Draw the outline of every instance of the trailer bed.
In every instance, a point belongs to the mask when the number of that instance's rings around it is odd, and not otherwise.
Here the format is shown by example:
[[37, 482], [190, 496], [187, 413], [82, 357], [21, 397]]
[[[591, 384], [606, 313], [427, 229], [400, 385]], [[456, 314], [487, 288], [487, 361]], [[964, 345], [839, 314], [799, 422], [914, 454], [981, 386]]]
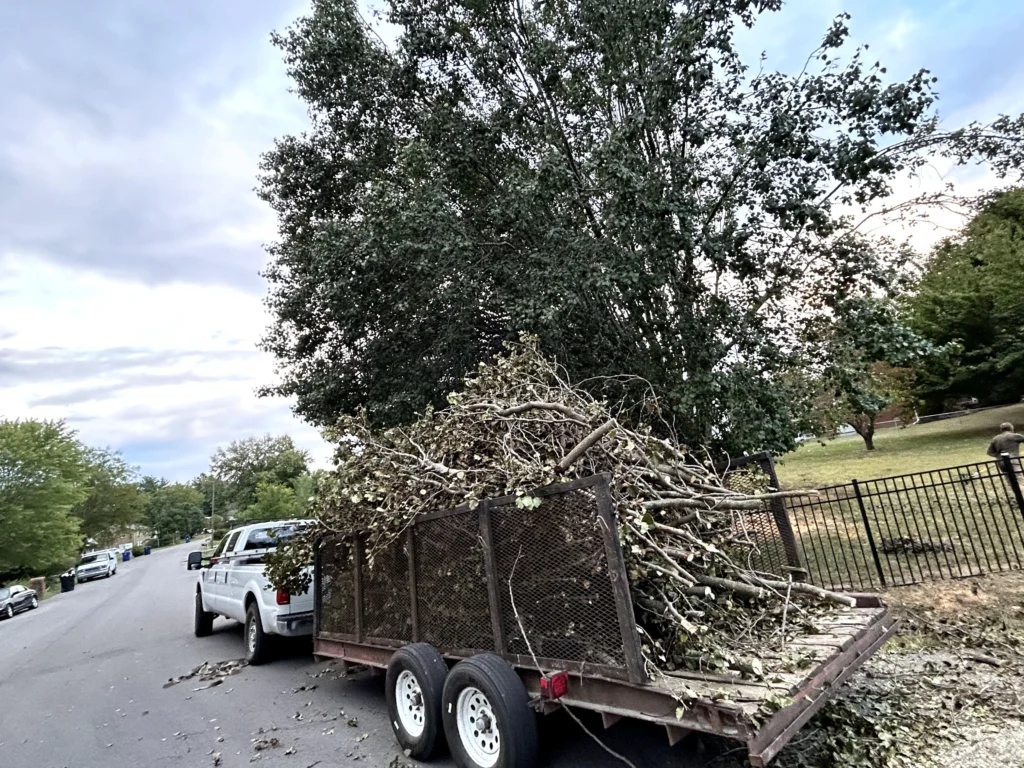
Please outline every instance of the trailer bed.
[[[664, 725], [671, 744], [695, 730], [745, 742], [753, 766], [766, 766], [837, 688], [893, 635], [897, 624], [875, 595], [857, 595], [855, 608], [839, 607], [810, 634], [802, 634], [785, 645], [787, 656], [800, 655], [805, 661], [800, 671], [771, 674], [771, 663], [766, 664], [768, 683], [727, 675], [677, 671], [649, 676], [645, 670], [606, 476], [599, 475], [535, 492], [545, 502], [536, 510], [520, 509], [512, 497], [485, 501], [473, 510], [462, 508], [423, 515], [369, 566], [360, 536], [323, 542], [316, 556], [314, 654], [384, 669], [398, 646], [427, 641], [451, 662], [482, 653], [498, 653], [516, 670], [541, 713], [564, 705], [600, 712], [606, 728], [624, 716]], [[568, 692], [556, 702], [541, 698], [541, 673], [570, 672]], [[524, 642], [521, 625], [533, 644]]]

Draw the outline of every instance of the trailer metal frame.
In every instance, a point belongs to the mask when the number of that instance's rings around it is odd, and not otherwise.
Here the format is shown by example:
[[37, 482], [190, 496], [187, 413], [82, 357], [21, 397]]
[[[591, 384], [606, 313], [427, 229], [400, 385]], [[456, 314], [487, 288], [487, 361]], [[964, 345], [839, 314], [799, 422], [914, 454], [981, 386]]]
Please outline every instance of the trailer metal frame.
[[[897, 624], [875, 595], [856, 595], [858, 607], [841, 615], [822, 634], [798, 638], [795, 644], [814, 656], [816, 663], [808, 672], [780, 676], [781, 684], [769, 685], [730, 676], [684, 672], [652, 675], [645, 669], [608, 477], [601, 474], [533, 491], [540, 506], [523, 505], [516, 496], [482, 500], [473, 510], [467, 506], [420, 515], [369, 563], [363, 535], [324, 540], [317, 548], [314, 572], [314, 654], [356, 664], [385, 669], [396, 649], [410, 642], [430, 642], [450, 662], [489, 652], [503, 657], [518, 673], [541, 713], [565, 705], [600, 712], [605, 728], [627, 716], [663, 725], [671, 744], [695, 730], [745, 742], [753, 766], [766, 766], [844, 681], [894, 634]], [[541, 698], [540, 676], [553, 671], [570, 672], [569, 692], [556, 703]], [[768, 694], [787, 694], [793, 702], [766, 717], [761, 706]], [[531, 644], [525, 643], [520, 627], [525, 625]], [[727, 700], [717, 694], [724, 688], [731, 693]]]

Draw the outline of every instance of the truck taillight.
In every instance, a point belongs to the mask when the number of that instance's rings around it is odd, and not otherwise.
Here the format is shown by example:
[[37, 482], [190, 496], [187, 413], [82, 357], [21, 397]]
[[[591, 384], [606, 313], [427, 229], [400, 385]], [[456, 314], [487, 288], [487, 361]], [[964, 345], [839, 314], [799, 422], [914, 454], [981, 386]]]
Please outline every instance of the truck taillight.
[[290, 604], [290, 595], [287, 591], [278, 589], [276, 595], [276, 603], [279, 605], [286, 605]]
[[554, 673], [541, 677], [540, 682], [540, 690], [542, 698], [549, 699], [556, 699], [560, 698], [568, 693], [569, 679], [568, 672], [563, 671]]

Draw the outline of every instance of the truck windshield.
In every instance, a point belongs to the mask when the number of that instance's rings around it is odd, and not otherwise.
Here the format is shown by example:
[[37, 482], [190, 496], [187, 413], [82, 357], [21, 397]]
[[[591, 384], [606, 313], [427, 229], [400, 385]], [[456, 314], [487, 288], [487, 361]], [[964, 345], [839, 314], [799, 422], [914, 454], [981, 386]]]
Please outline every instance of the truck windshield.
[[109, 555], [104, 552], [83, 556], [80, 562], [80, 565], [88, 564], [109, 559]]
[[291, 524], [287, 525], [263, 528], [251, 530], [245, 542], [244, 550], [270, 549], [275, 548], [278, 544], [296, 536], [304, 530], [306, 526], [301, 524]]

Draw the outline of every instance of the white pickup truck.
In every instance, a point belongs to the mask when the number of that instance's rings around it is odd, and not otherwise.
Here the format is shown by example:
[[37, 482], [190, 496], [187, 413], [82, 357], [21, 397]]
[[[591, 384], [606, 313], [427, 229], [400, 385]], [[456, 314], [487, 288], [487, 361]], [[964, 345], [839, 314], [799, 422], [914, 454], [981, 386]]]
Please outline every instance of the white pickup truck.
[[196, 590], [194, 634], [199, 638], [211, 634], [214, 617], [218, 615], [244, 623], [245, 659], [252, 664], [261, 664], [269, 659], [273, 635], [289, 637], [311, 635], [313, 628], [313, 598], [310, 592], [294, 595], [274, 589], [264, 573], [263, 557], [281, 542], [296, 535], [310, 521], [302, 520], [290, 520], [247, 525], [230, 531], [221, 541], [211, 556], [208, 565], [193, 553], [188, 562], [198, 561], [203, 565]]

